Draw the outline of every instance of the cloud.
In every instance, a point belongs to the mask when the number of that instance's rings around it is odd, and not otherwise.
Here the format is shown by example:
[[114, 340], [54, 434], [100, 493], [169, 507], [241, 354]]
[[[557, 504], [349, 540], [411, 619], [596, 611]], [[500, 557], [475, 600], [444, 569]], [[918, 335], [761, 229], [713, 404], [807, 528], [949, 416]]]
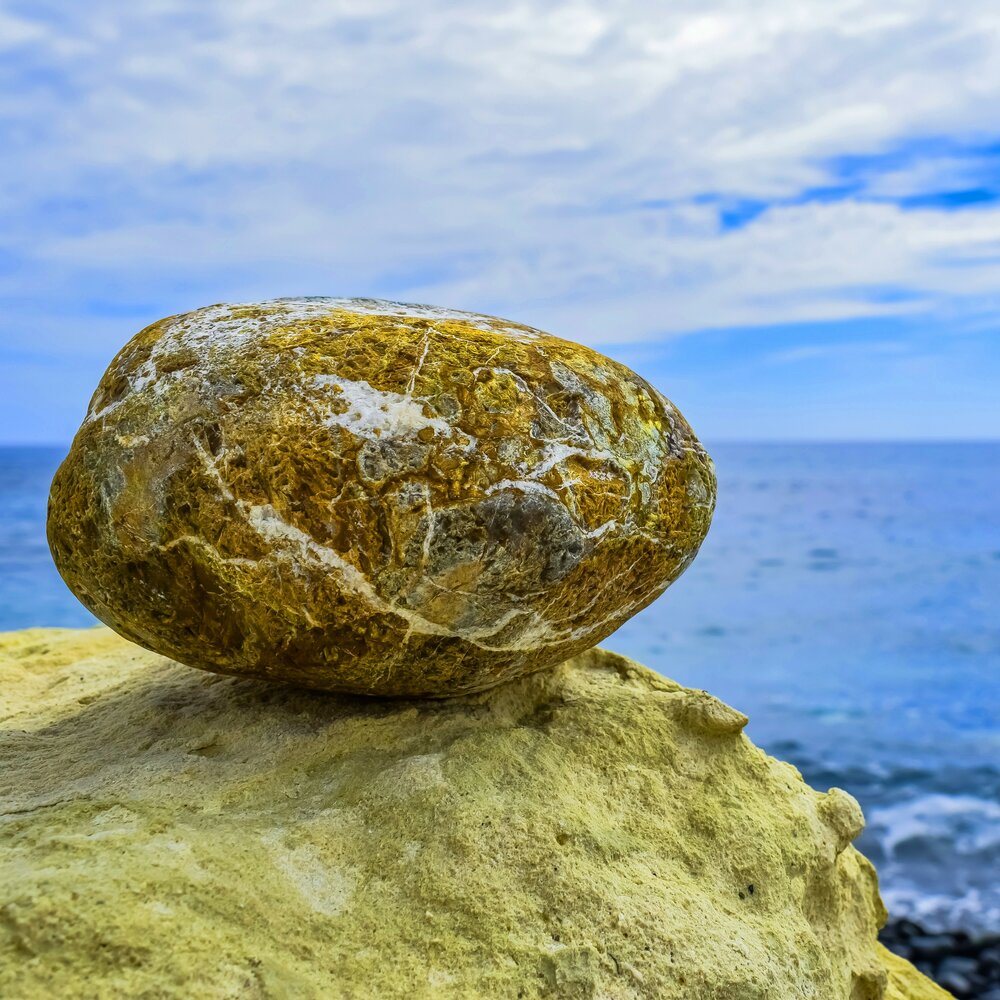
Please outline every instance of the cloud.
[[875, 357], [898, 357], [907, 354], [909, 349], [907, 343], [900, 341], [887, 341], [870, 340], [856, 343], [825, 343], [807, 344], [771, 353], [767, 359], [773, 364], [796, 364], [802, 362], [829, 361], [855, 363], [859, 360], [866, 360]]
[[955, 328], [992, 310], [1000, 277], [1000, 214], [996, 165], [1000, 160], [1000, 8], [983, 0], [948, 8], [935, 0], [702, 2], [516, 0], [499, 4], [385, 0], [273, 0], [65, 4], [0, 0], [0, 141], [5, 151], [0, 161], [0, 345], [37, 337], [51, 352], [106, 354], [142, 319], [216, 300], [302, 293], [384, 295], [497, 311], [598, 345], [648, 341], [704, 329], [899, 315], [935, 316]]

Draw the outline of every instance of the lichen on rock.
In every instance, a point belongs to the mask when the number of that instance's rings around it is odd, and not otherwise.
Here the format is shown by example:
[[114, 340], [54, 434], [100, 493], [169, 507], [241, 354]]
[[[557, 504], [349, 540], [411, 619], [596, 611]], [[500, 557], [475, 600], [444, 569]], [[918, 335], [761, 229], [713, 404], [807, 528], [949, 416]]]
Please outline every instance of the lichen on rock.
[[358, 693], [439, 696], [480, 689], [567, 658], [597, 643], [656, 597], [690, 564], [708, 528], [716, 494], [711, 461], [676, 408], [637, 374], [589, 349], [495, 317], [368, 300], [290, 299], [245, 306], [214, 306], [154, 323], [131, 340], [108, 368], [52, 489], [48, 535], [55, 561], [71, 589], [104, 622], [133, 641], [194, 666]]
[[381, 700], [331, 695], [191, 671], [99, 629], [0, 635], [0, 885], [0, 995], [21, 1000], [110, 997], [377, 998], [605, 998], [609, 1000], [912, 1000], [944, 996], [910, 967], [877, 948], [876, 930], [885, 917], [872, 867], [848, 842], [860, 820], [847, 793], [817, 794], [792, 767], [768, 757], [741, 733], [746, 718], [702, 692], [688, 690], [616, 654], [596, 650], [480, 694], [439, 701]]

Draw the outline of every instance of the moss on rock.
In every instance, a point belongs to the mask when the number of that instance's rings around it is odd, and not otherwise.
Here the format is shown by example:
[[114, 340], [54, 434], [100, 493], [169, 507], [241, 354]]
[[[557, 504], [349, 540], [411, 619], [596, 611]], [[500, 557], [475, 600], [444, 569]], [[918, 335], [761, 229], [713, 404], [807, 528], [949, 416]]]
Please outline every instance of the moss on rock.
[[592, 998], [682, 1000], [900, 1000], [939, 996], [914, 970], [878, 951], [875, 932], [885, 917], [871, 865], [847, 843], [859, 825], [856, 805], [842, 791], [820, 796], [791, 767], [767, 756], [740, 733], [746, 718], [702, 692], [689, 691], [618, 655], [597, 650], [481, 694], [435, 702], [361, 699], [193, 672], [98, 629], [0, 635], [2, 837], [0, 841], [0, 995], [5, 997], [294, 998]]

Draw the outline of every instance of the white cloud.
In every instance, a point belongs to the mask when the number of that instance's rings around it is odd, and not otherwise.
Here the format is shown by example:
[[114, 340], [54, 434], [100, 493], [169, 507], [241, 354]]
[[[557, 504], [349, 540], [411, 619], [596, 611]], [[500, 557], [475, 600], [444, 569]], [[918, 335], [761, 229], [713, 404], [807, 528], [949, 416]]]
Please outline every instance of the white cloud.
[[[131, 6], [96, 0], [53, 23], [14, 3], [0, 20], [28, 72], [0, 103], [0, 120], [12, 137], [0, 166], [0, 205], [9, 219], [0, 249], [29, 260], [38, 289], [84, 287], [95, 273], [116, 275], [124, 287], [218, 288], [212, 298], [286, 293], [349, 294], [383, 290], [443, 304], [500, 311], [593, 342], [619, 342], [702, 328], [975, 307], [1000, 281], [1000, 210], [985, 207], [958, 215], [859, 201], [776, 205], [739, 230], [720, 232], [715, 207], [693, 200], [707, 192], [779, 201], [836, 180], [824, 163], [833, 155], [874, 153], [915, 137], [1000, 135], [1000, 7], [978, 0], [950, 9], [933, 0], [673, 3], [524, 0], [506, 4], [248, 0], [240, 4], [163, 0]], [[962, 172], [943, 160], [934, 168], [907, 166], [871, 188], [890, 198]], [[0, 294], [24, 294], [23, 276], [13, 275]], [[882, 287], [913, 292], [913, 296], [872, 295]]]
[[36, 25], [30, 21], [4, 12], [0, 9], [0, 51], [14, 49], [27, 43], [35, 42], [44, 37], [44, 32]]
[[900, 341], [865, 341], [842, 343], [838, 342], [809, 344], [774, 352], [766, 358], [770, 363], [783, 365], [819, 361], [845, 361], [851, 364], [877, 357], [897, 357], [906, 355], [909, 349], [907, 343]]

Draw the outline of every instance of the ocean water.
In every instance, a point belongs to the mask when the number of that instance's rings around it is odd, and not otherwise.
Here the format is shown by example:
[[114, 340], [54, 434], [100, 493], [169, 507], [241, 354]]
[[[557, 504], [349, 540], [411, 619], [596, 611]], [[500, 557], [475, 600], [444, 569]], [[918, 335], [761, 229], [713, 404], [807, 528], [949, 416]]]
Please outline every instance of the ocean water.
[[[815, 788], [840, 786], [859, 798], [869, 823], [858, 845], [878, 866], [884, 896], [893, 916], [912, 916], [930, 927], [1000, 931], [1000, 444], [722, 445], [712, 448], [720, 481], [719, 504], [710, 535], [693, 567], [665, 595], [603, 643], [689, 686], [704, 688], [751, 716], [747, 734], [765, 749], [797, 765]], [[62, 453], [56, 449], [0, 449], [0, 630], [36, 626], [86, 626], [94, 621], [66, 590], [50, 561], [43, 533], [47, 487]]]

